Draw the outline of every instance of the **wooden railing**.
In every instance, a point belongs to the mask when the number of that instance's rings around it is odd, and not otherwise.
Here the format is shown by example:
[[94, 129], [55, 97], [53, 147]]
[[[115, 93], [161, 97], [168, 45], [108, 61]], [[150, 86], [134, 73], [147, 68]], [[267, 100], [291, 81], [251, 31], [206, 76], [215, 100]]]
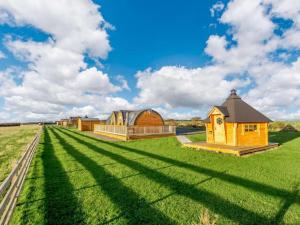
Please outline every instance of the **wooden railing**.
[[97, 132], [102, 132], [120, 135], [125, 136], [143, 136], [150, 135], [169, 134], [175, 134], [176, 132], [176, 127], [174, 126], [125, 126], [105, 125], [95, 125], [94, 127], [94, 131]]
[[19, 195], [32, 159], [37, 145], [38, 145], [41, 133], [43, 128], [41, 128], [35, 136], [32, 141], [27, 147], [24, 153], [11, 172], [8, 176], [3, 182], [0, 186], [0, 199], [2, 199], [0, 203], [0, 225], [7, 225], [9, 222], [16, 204]]
[[175, 134], [176, 130], [175, 126], [129, 126], [127, 129], [128, 133], [127, 131], [128, 136], [141, 136], [148, 135], [165, 134]]
[[126, 136], [127, 134], [127, 127], [125, 126], [106, 125], [100, 125], [96, 124], [95, 126], [94, 124], [94, 131], [97, 132], [102, 132], [115, 134], [122, 135]]

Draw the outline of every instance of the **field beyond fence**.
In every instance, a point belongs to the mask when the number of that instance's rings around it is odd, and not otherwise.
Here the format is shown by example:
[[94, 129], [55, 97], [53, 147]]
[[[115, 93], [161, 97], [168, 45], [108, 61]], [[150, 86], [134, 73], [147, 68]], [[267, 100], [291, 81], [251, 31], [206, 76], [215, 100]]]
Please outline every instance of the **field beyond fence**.
[[22, 126], [18, 126], [0, 127], [0, 184], [4, 180], [11, 171], [16, 162], [21, 156], [26, 147], [38, 131], [39, 126], [35, 125], [26, 125]]

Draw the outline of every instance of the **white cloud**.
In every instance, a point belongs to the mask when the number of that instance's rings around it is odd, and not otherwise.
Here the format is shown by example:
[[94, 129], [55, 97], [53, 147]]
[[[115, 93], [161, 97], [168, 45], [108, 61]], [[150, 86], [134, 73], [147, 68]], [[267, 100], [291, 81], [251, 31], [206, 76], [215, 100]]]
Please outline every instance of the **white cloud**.
[[[148, 70], [137, 73], [138, 82], [137, 87], [141, 89], [135, 102], [146, 105], [150, 104], [159, 107], [172, 108], [188, 107], [191, 111], [199, 108], [201, 112], [204, 105], [208, 111], [208, 105], [222, 104], [223, 98], [227, 97], [229, 89], [233, 87], [241, 87], [247, 92], [243, 94], [244, 99], [274, 119], [300, 118], [299, 114], [300, 100], [300, 59], [298, 53], [294, 62], [289, 62], [289, 58], [300, 45], [300, 4], [294, 1], [268, 0], [231, 0], [218, 21], [229, 26], [229, 30], [223, 35], [212, 34], [208, 39], [205, 52], [212, 57], [212, 63], [207, 66], [189, 69], [180, 67], [163, 67], [156, 71]], [[293, 23], [292, 27], [283, 29], [283, 34], [279, 35], [274, 32], [280, 25], [276, 24], [271, 18], [290, 19]], [[276, 50], [285, 50], [284, 55], [280, 54]], [[276, 60], [269, 55], [278, 55]]]
[[112, 47], [110, 47], [107, 32], [102, 28], [108, 25], [99, 11], [99, 6], [93, 3], [92, 1], [84, 0], [73, 1], [71, 5], [69, 0], [50, 1], [44, 0], [40, 1], [30, 0], [11, 0], [9, 1], [0, 1], [0, 7], [2, 12], [1, 15], [10, 15], [0, 17], [0, 19], [4, 17], [5, 18], [3, 22], [7, 22], [8, 17], [12, 18], [9, 23], [13, 23], [18, 26], [29, 24], [43, 31], [52, 35], [58, 47], [81, 53], [85, 51], [89, 53], [91, 56], [105, 58]]
[[74, 88], [81, 90], [84, 92], [94, 93], [103, 94], [112, 93], [121, 90], [121, 88], [113, 85], [110, 82], [107, 74], [102, 73], [104, 72], [99, 71], [94, 67], [93, 67], [79, 73], [79, 74], [74, 82]]
[[13, 67], [1, 72], [0, 81], [0, 94], [5, 100], [4, 113], [10, 113], [10, 120], [22, 120], [57, 119], [73, 113], [91, 114], [92, 116], [115, 109], [133, 107], [127, 100], [117, 97], [110, 96], [123, 89], [125, 85], [117, 86], [112, 83], [108, 75], [94, 67], [89, 67], [85, 61], [86, 54], [97, 62], [99, 58], [105, 59], [110, 49], [106, 28], [111, 26], [103, 19], [98, 6], [87, 0], [81, 0], [72, 2], [66, 1], [49, 1], [13, 0], [11, 1], [0, 2], [0, 16], [1, 23], [7, 23], [11, 26], [23, 26], [28, 24], [50, 35], [45, 42], [39, 42], [32, 40], [23, 40], [10, 37], [6, 38], [5, 43], [6, 47], [20, 60], [28, 63], [27, 69], [15, 72]]
[[1, 51], [0, 52], [0, 60], [6, 58], [5, 54]]
[[188, 69], [183, 67], [167, 66], [153, 72], [150, 68], [144, 71], [139, 71], [136, 75], [138, 79], [137, 87], [141, 90], [138, 97], [135, 99], [135, 103], [147, 105], [149, 104], [158, 106], [162, 105], [168, 108], [185, 107], [198, 108], [212, 104], [216, 104], [224, 98], [224, 93], [229, 93], [230, 89], [244, 86], [248, 84], [249, 80], [238, 80], [238, 79], [231, 81], [224, 79], [225, 74], [223, 69], [215, 66], [202, 68]]
[[126, 90], [130, 91], [131, 89], [128, 84], [127, 80], [123, 77], [125, 76], [119, 75], [118, 76], [117, 74], [116, 79], [120, 84], [123, 89]]
[[[21, 71], [13, 67], [0, 72], [0, 95], [5, 98], [5, 105], [0, 118], [19, 118], [23, 120], [61, 118], [69, 115], [86, 114], [90, 116], [105, 115], [114, 109], [140, 107], [155, 107], [168, 117], [180, 118], [204, 115], [211, 105], [220, 104], [228, 94], [231, 87], [243, 89], [244, 99], [274, 119], [295, 118], [300, 119], [300, 57], [295, 51], [300, 49], [300, 1], [288, 0], [231, 0], [226, 6], [220, 1], [211, 7], [211, 16], [218, 16], [218, 22], [230, 28], [225, 33], [219, 34], [211, 34], [207, 40], [205, 51], [213, 60], [208, 64], [198, 68], [187, 68], [179, 66], [164, 66], [157, 70], [147, 69], [136, 73], [138, 92], [132, 104], [120, 97], [115, 97], [119, 90], [131, 90], [123, 76], [116, 76], [114, 84], [108, 75], [95, 67], [89, 67], [84, 60], [86, 56], [92, 58], [97, 64], [101, 65], [100, 59], [105, 59], [111, 49], [106, 29], [113, 29], [113, 26], [106, 22], [99, 11], [99, 6], [88, 0], [78, 0], [69, 4], [68, 0], [56, 1], [13, 0], [0, 2], [0, 24], [5, 23], [11, 26], [21, 26], [30, 25], [48, 34], [49, 38], [43, 42], [37, 42], [33, 40], [21, 40], [10, 37], [5, 40], [6, 47], [20, 60], [28, 62], [28, 69]], [[292, 25], [281, 30], [282, 34], [277, 34], [275, 30], [282, 27], [273, 20], [274, 17], [292, 21]]]
[[225, 6], [223, 2], [219, 1], [215, 3], [210, 9], [211, 16], [213, 17], [215, 16], [217, 12], [221, 12], [224, 8]]

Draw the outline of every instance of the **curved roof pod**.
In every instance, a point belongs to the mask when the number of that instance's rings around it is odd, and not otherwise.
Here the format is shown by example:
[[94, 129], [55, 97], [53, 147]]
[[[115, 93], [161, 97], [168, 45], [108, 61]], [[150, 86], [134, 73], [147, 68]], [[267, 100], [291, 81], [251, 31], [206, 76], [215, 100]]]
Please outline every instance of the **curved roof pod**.
[[[129, 125], [137, 125], [136, 123], [138, 118], [145, 112], [153, 113], [159, 117], [161, 121], [161, 125], [164, 125], [164, 121], [161, 115], [157, 112], [151, 109], [143, 109], [145, 110], [132, 111], [128, 113], [128, 115], [127, 119], [128, 119], [126, 124]], [[149, 125], [151, 125], [150, 123]]]
[[111, 124], [116, 124], [117, 120], [116, 122], [117, 118], [117, 111], [113, 111], [110, 115], [106, 121], [106, 124], [110, 125]]
[[[118, 115], [121, 115], [122, 117], [122, 124], [126, 126], [130, 126], [137, 125], [136, 122], [141, 115], [143, 115], [144, 112], [148, 112], [154, 114], [158, 117], [160, 121], [160, 125], [164, 125], [164, 121], [161, 115], [157, 112], [151, 109], [145, 109], [141, 110], [132, 111], [128, 110], [124, 110], [116, 111], [112, 112], [112, 113], [107, 120], [107, 124], [112, 124], [116, 125], [119, 123], [118, 119]], [[151, 126], [151, 123], [149, 123], [149, 126]]]

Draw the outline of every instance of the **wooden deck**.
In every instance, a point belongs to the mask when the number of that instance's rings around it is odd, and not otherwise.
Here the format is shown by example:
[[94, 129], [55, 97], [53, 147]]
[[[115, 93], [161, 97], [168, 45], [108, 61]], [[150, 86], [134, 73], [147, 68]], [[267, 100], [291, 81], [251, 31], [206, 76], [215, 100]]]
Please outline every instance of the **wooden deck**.
[[193, 142], [191, 143], [187, 143], [183, 145], [184, 147], [195, 148], [195, 149], [213, 151], [218, 153], [222, 153], [231, 154], [238, 156], [241, 156], [267, 150], [278, 147], [278, 143], [269, 143], [269, 145], [265, 146], [230, 146], [226, 145], [214, 144], [203, 142]]

